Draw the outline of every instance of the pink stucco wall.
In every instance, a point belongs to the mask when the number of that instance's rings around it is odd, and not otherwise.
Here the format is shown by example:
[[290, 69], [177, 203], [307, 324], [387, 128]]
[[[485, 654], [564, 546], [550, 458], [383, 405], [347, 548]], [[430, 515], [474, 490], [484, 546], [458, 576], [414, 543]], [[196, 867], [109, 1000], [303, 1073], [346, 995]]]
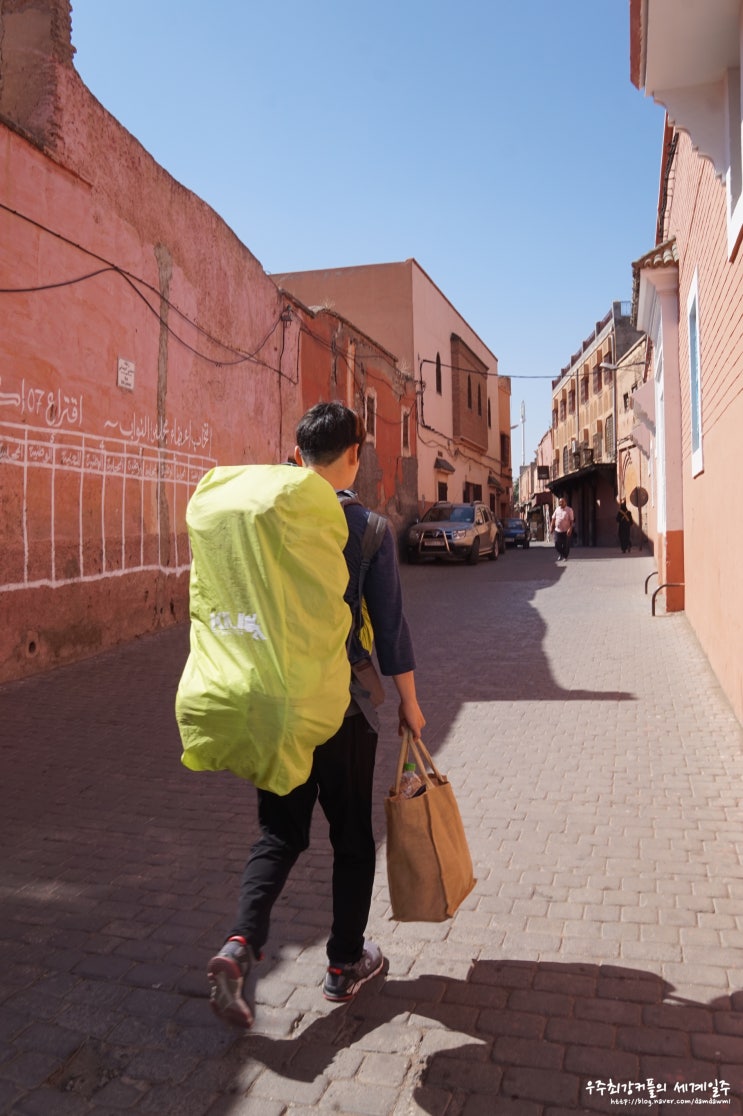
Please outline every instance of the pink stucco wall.
[[[296, 373], [298, 330], [280, 318], [284, 299], [251, 253], [204, 202], [173, 180], [91, 95], [69, 63], [50, 47], [50, 97], [31, 106], [3, 100], [0, 110], [12, 126], [0, 125], [0, 286], [4, 325], [0, 337], [0, 577], [5, 607], [0, 632], [0, 679], [7, 679], [73, 659], [186, 617], [189, 555], [184, 516], [188, 496], [202, 474], [214, 464], [278, 460], [290, 449], [302, 401]], [[3, 59], [12, 59], [14, 24], [4, 26]]]
[[[730, 262], [727, 255], [725, 186], [716, 178], [712, 165], [694, 152], [687, 136], [682, 133], [677, 150], [674, 181], [668, 217], [670, 234], [677, 237], [679, 260], [679, 361], [681, 390], [685, 605], [687, 614], [714, 669], [739, 718], [743, 719], [743, 588], [739, 569], [743, 552], [743, 517], [737, 504], [743, 404], [743, 252]], [[704, 467], [700, 475], [692, 476], [688, 327], [686, 311], [688, 294], [696, 274], [698, 287], [702, 422]]]

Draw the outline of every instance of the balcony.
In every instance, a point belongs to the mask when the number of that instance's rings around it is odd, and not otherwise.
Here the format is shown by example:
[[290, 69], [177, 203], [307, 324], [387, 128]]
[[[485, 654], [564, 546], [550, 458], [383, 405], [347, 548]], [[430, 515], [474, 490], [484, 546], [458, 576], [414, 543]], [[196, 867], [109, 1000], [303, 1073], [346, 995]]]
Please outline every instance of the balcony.
[[[595, 452], [593, 447], [583, 444], [571, 450], [566, 448], [562, 457], [555, 459], [550, 471], [550, 479], [546, 487], [554, 494], [561, 494], [575, 484], [581, 484], [584, 478], [588, 476], [614, 478], [616, 474], [616, 465], [613, 458]], [[580, 474], [577, 478], [573, 474]]]
[[570, 453], [569, 458], [571, 471], [577, 471], [590, 465], [594, 464], [594, 453], [593, 449], [587, 446], [582, 446], [576, 451]]

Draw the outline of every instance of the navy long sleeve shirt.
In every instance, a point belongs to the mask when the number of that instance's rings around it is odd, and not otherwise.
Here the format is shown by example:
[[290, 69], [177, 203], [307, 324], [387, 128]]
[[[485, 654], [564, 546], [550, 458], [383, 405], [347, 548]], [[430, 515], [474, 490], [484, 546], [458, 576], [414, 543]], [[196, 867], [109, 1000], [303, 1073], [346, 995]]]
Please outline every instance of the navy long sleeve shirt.
[[[404, 611], [396, 542], [388, 522], [381, 545], [373, 557], [365, 579], [363, 592], [373, 629], [375, 650], [382, 674], [388, 676], [406, 673], [415, 669], [415, 660], [411, 636]], [[344, 552], [349, 571], [349, 583], [344, 596], [354, 616], [358, 614], [358, 581], [362, 556], [362, 539], [370, 511], [360, 504], [350, 504], [344, 507], [349, 529], [349, 536]], [[369, 657], [356, 641], [354, 658]]]

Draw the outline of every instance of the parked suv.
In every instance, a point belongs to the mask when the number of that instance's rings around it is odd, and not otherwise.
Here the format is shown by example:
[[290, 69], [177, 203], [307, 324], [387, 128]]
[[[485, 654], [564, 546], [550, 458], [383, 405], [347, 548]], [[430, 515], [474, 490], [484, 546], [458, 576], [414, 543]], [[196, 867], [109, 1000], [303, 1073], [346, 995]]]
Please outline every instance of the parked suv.
[[472, 564], [476, 564], [480, 557], [486, 555], [492, 560], [497, 559], [500, 551], [499, 532], [494, 518], [489, 508], [481, 503], [461, 503], [439, 502], [428, 509], [420, 521], [409, 529], [407, 541], [408, 560], [413, 563], [423, 558], [461, 558]]

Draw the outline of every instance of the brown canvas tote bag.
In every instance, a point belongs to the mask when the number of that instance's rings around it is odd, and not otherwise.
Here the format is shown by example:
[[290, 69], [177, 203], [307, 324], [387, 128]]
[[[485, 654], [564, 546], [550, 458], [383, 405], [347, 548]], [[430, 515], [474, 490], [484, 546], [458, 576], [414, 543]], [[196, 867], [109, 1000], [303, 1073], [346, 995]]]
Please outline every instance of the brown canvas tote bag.
[[[451, 917], [475, 885], [472, 862], [458, 807], [451, 784], [438, 770], [422, 741], [415, 741], [408, 731], [403, 736], [394, 785], [385, 801], [387, 829], [387, 869], [393, 919], [401, 921], [439, 922]], [[403, 767], [408, 758], [415, 762], [426, 790], [413, 798], [403, 798], [399, 793]]]

